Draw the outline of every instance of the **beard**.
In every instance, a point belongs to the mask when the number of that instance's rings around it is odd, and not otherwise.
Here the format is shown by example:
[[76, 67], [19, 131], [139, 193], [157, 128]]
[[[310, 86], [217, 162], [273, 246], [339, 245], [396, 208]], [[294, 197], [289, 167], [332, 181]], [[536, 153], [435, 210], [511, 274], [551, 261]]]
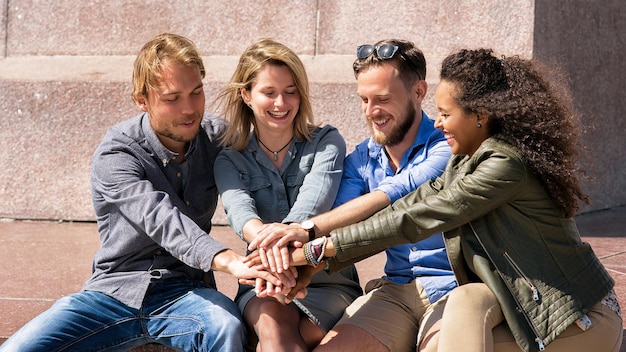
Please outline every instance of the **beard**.
[[400, 143], [404, 138], [408, 132], [410, 128], [415, 121], [416, 110], [412, 103], [409, 102], [406, 109], [405, 113], [403, 117], [395, 127], [391, 130], [389, 134], [385, 134], [379, 131], [374, 130], [370, 123], [370, 127], [374, 141], [381, 145], [386, 146], [394, 146]]
[[190, 134], [188, 130], [182, 133], [175, 132], [176, 127], [180, 124], [189, 121], [189, 119], [180, 119], [170, 124], [162, 124], [154, 126], [153, 127], [154, 132], [159, 136], [178, 142], [187, 143], [191, 141], [198, 135], [200, 128], [200, 124], [202, 119], [202, 115], [194, 114], [192, 118], [196, 121], [195, 131]]

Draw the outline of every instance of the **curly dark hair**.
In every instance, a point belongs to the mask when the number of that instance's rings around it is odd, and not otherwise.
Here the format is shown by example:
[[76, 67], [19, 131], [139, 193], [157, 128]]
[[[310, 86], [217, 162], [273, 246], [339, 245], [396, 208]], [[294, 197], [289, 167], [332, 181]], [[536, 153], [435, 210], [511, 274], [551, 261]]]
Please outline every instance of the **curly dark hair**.
[[497, 134], [519, 149], [528, 165], [542, 180], [551, 198], [564, 211], [566, 216], [573, 216], [578, 209], [578, 199], [589, 203], [588, 197], [582, 192], [577, 175], [582, 171], [577, 167], [578, 141], [581, 131], [578, 115], [574, 112], [571, 95], [562, 72], [556, 69], [552, 70], [536, 61], [523, 59], [518, 56], [496, 58], [491, 49], [480, 49], [476, 50], [462, 50], [452, 54], [443, 60], [440, 78], [455, 85], [455, 102], [468, 113], [483, 113], [489, 116], [488, 128], [491, 135]]

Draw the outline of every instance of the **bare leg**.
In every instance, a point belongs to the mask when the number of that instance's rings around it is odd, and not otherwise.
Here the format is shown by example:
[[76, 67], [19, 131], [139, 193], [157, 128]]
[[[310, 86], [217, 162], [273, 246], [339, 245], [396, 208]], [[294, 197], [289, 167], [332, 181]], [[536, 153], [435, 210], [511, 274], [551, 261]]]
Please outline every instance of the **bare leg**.
[[263, 298], [253, 297], [247, 305], [244, 311], [244, 317], [249, 326], [251, 326], [258, 337], [259, 342], [257, 346], [257, 351], [274, 351], [303, 352], [308, 351], [307, 346], [300, 333], [300, 313], [298, 309], [294, 304], [286, 305], [272, 298]]

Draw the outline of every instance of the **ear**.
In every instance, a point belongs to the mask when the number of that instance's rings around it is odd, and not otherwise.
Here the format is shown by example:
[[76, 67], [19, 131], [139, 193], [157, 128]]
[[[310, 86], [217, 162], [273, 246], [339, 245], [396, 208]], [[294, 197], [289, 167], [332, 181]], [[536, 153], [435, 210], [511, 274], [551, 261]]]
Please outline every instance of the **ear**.
[[479, 109], [476, 113], [476, 122], [479, 123], [484, 126], [487, 126], [490, 120], [490, 117], [486, 110], [482, 109]]
[[147, 112], [147, 100], [144, 95], [136, 95], [138, 96], [133, 96], [133, 99], [135, 103], [142, 111]]
[[250, 100], [251, 100], [250, 94], [248, 90], [244, 88], [240, 88], [240, 93], [245, 104], [250, 104]]
[[417, 102], [421, 103], [424, 99], [426, 95], [428, 87], [427, 81], [423, 80], [419, 80], [414, 84], [413, 89], [413, 95], [414, 93], [417, 101]]

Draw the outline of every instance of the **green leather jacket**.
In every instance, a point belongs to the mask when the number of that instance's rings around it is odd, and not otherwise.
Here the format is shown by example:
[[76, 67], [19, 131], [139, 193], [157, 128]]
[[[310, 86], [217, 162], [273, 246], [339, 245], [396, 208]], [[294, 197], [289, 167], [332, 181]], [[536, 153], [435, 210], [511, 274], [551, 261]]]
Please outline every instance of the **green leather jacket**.
[[331, 271], [348, 263], [353, 263], [397, 244], [416, 242], [438, 232], [443, 232], [449, 258], [459, 285], [471, 282], [484, 282], [491, 288], [500, 303], [506, 320], [519, 346], [526, 351], [535, 351], [548, 344], [569, 326], [584, 315], [586, 310], [606, 296], [615, 283], [588, 245], [582, 242], [573, 218], [565, 218], [552, 201], [540, 181], [527, 166], [516, 149], [495, 135], [486, 140], [472, 157], [452, 156], [441, 178], [422, 184], [417, 190], [364, 221], [333, 231], [330, 235], [337, 254], [329, 263]]

